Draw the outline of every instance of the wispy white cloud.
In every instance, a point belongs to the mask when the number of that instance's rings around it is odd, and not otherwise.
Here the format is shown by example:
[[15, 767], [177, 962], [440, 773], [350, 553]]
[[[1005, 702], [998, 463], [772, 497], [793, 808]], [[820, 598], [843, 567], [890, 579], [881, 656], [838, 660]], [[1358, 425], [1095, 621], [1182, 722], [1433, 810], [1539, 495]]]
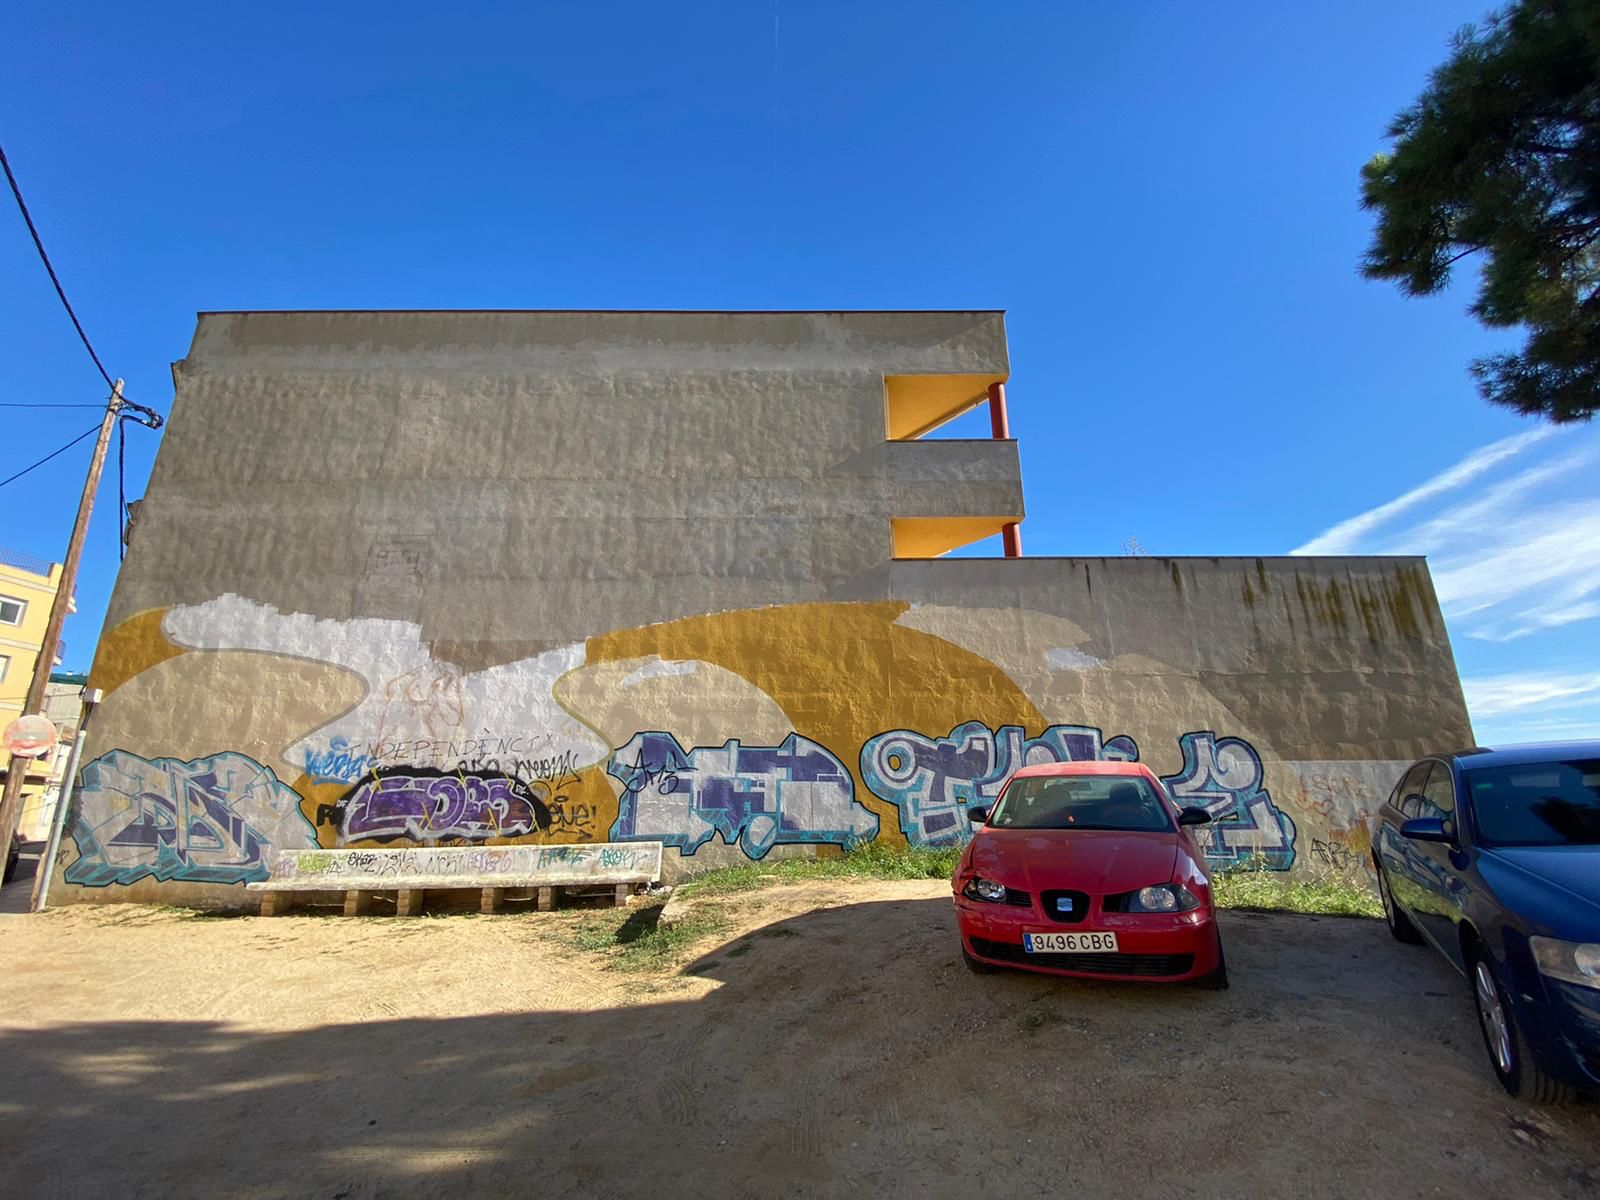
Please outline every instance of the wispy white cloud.
[[1600, 429], [1542, 427], [1486, 446], [1396, 498], [1337, 524], [1298, 548], [1296, 554], [1380, 553], [1426, 555], [1464, 677], [1463, 687], [1480, 741], [1486, 743], [1600, 735], [1600, 656], [1592, 622], [1600, 621]]
[[1575, 700], [1591, 697], [1600, 703], [1600, 673], [1558, 673], [1532, 671], [1462, 679], [1462, 683], [1470, 709], [1480, 717], [1495, 717], [1515, 712], [1538, 709], [1558, 704], [1569, 707]]
[[1527, 512], [1498, 511], [1475, 539], [1436, 557], [1432, 565], [1436, 591], [1447, 616], [1461, 621], [1467, 636], [1502, 641], [1594, 616], [1600, 609], [1593, 597], [1600, 591], [1600, 498], [1546, 506]]
[[1394, 499], [1335, 525], [1292, 551], [1293, 555], [1338, 555], [1354, 553], [1365, 535], [1429, 499], [1458, 488], [1554, 433], [1554, 427], [1545, 426], [1506, 438], [1475, 451], [1458, 463]]

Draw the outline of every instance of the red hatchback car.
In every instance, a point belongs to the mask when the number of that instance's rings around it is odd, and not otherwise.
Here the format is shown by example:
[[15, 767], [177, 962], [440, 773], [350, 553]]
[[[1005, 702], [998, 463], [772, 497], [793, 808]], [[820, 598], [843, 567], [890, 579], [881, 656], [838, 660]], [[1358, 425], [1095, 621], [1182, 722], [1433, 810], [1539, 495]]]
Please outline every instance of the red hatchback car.
[[1191, 827], [1211, 820], [1205, 808], [1176, 808], [1150, 769], [1139, 763], [1082, 761], [1020, 768], [1009, 780], [991, 810], [971, 808], [968, 817], [980, 826], [962, 855], [952, 882], [963, 953], [968, 966], [981, 973], [1002, 965], [1053, 974], [1133, 981], [1196, 982], [1219, 989], [1227, 987], [1227, 976], [1208, 873]]

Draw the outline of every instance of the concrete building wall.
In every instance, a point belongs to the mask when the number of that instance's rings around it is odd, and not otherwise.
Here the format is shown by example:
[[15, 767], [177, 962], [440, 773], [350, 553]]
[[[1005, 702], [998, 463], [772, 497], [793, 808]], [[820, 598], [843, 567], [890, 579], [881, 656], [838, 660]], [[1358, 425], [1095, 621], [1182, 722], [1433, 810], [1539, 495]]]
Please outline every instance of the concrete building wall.
[[1363, 869], [1366, 815], [1406, 759], [1471, 735], [1427, 567], [1419, 560], [1150, 559], [894, 560], [894, 547], [977, 537], [1023, 515], [1014, 444], [888, 441], [968, 407], [1008, 370], [1000, 314], [207, 314], [177, 375], [178, 395], [90, 679], [106, 696], [90, 731], [61, 897], [235, 904], [277, 848], [646, 839], [668, 843], [668, 873], [870, 840], [944, 845], [967, 836], [961, 807], [991, 794], [1022, 761], [1100, 755], [1143, 758], [1183, 797], [1212, 807], [1214, 859], [1286, 870]]

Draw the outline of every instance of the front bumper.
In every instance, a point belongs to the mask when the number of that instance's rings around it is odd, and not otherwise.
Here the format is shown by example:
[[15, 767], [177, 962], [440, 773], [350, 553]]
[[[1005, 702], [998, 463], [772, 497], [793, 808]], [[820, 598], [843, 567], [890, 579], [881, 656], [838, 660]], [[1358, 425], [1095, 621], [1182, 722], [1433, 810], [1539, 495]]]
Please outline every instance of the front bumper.
[[1547, 1073], [1593, 1094], [1600, 1095], [1600, 989], [1585, 987], [1554, 979], [1542, 978], [1545, 1002], [1541, 1003], [1524, 996], [1517, 1006], [1517, 1018], [1524, 1037], [1542, 1069]]
[[[1216, 969], [1220, 961], [1220, 941], [1213, 913], [1203, 909], [1173, 914], [1138, 914], [1102, 912], [1097, 898], [1084, 922], [1068, 924], [1049, 919], [1032, 906], [1025, 908], [974, 901], [958, 894], [954, 900], [963, 947], [972, 957], [991, 964], [1068, 977], [1180, 983], [1206, 976]], [[1024, 932], [1115, 932], [1120, 952], [1113, 954], [1029, 954], [1022, 948]]]

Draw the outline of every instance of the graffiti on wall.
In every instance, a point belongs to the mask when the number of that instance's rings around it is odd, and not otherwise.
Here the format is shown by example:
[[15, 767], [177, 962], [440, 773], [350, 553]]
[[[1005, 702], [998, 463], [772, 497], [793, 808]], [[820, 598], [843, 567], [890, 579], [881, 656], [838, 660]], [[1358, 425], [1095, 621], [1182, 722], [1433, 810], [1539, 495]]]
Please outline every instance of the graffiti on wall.
[[760, 859], [776, 844], [809, 843], [851, 845], [877, 837], [878, 817], [854, 799], [854, 782], [845, 765], [824, 747], [794, 732], [775, 747], [746, 747], [733, 738], [720, 747], [697, 747], [685, 752], [673, 734], [652, 731], [638, 733], [611, 756], [606, 770], [623, 785], [618, 817], [609, 834], [612, 840], [659, 840], [690, 856], [717, 832], [731, 846], [736, 840], [750, 858]]
[[872, 793], [898, 808], [900, 828], [909, 843], [915, 846], [963, 845], [971, 836], [966, 810], [973, 805], [991, 805], [1008, 777], [1024, 765], [1102, 759], [1138, 761], [1137, 743], [1125, 735], [1103, 741], [1100, 729], [1074, 725], [1053, 725], [1036, 738], [1027, 738], [1021, 726], [1005, 725], [994, 731], [980, 721], [969, 721], [953, 728], [947, 737], [934, 739], [909, 730], [896, 730], [877, 735], [863, 746], [860, 757], [861, 776]]
[[161, 881], [229, 884], [267, 878], [270, 857], [280, 850], [315, 847], [315, 831], [300, 813], [300, 797], [269, 769], [244, 754], [228, 752], [183, 762], [172, 758], [147, 759], [120, 749], [97, 758], [83, 769], [72, 834], [80, 856], [66, 871], [66, 881], [88, 887], [129, 884], [146, 877]]
[[422, 766], [439, 769], [500, 770], [531, 782], [536, 776], [523, 762], [560, 764], [551, 773], [570, 772], [602, 763], [611, 746], [555, 702], [554, 681], [584, 663], [583, 644], [557, 646], [533, 656], [469, 671], [434, 656], [417, 623], [379, 618], [336, 620], [284, 612], [230, 593], [201, 604], [174, 607], [162, 619], [162, 632], [175, 646], [198, 650], [250, 651], [333, 665], [363, 680], [366, 693], [354, 707], [305, 734], [284, 751], [284, 762], [304, 766], [311, 781], [355, 784], [374, 767]]
[[390, 841], [402, 838], [421, 843], [523, 836], [551, 828], [551, 810], [526, 784], [512, 776], [492, 771], [442, 771], [415, 766], [372, 771], [335, 803], [317, 807], [316, 825], [334, 825], [339, 846], [358, 840]]
[[352, 747], [347, 737], [335, 736], [326, 749], [303, 748], [303, 764], [305, 773], [310, 783], [315, 784], [326, 782], [350, 782], [358, 779], [369, 771], [375, 763], [370, 755]]
[[1192, 805], [1204, 808], [1213, 816], [1211, 824], [1195, 827], [1210, 865], [1226, 867], [1254, 861], [1272, 870], [1289, 870], [1295, 860], [1296, 823], [1276, 806], [1263, 786], [1263, 764], [1253, 745], [1237, 737], [1218, 738], [1211, 730], [1184, 734], [1180, 739], [1184, 767], [1178, 775], [1161, 777], [1171, 797], [1181, 807]]

